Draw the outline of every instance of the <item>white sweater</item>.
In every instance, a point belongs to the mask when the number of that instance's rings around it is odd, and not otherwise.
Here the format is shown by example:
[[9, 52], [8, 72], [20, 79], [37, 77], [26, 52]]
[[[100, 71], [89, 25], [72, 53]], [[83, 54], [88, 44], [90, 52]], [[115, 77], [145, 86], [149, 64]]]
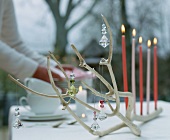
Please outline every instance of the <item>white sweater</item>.
[[[16, 20], [15, 16], [13, 3], [12, 0], [0, 0], [0, 69], [2, 69], [11, 74], [12, 74], [18, 78], [23, 81], [26, 77], [29, 77], [33, 75], [39, 64], [40, 65], [46, 66], [46, 58], [31, 50], [27, 47], [25, 45], [22, 41], [18, 32]], [[53, 61], [51, 65], [55, 65]]]

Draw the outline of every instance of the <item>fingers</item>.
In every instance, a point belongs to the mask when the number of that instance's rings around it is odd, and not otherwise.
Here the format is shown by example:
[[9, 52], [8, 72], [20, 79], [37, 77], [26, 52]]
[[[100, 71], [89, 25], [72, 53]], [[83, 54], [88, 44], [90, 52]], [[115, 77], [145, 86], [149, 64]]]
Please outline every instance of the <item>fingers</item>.
[[[35, 72], [32, 77], [45, 81], [50, 83], [50, 81], [48, 73], [46, 68], [41, 66], [38, 66]], [[52, 72], [51, 71], [53, 78], [55, 78], [59, 80], [59, 81], [63, 81], [64, 80], [59, 74]]]
[[[72, 71], [76, 68], [74, 66], [67, 64], [63, 64], [62, 66], [64, 70], [67, 70]], [[60, 69], [57, 65], [56, 68]]]
[[64, 79], [58, 74], [51, 71], [53, 78], [59, 79], [57, 80], [59, 81], [63, 81]]

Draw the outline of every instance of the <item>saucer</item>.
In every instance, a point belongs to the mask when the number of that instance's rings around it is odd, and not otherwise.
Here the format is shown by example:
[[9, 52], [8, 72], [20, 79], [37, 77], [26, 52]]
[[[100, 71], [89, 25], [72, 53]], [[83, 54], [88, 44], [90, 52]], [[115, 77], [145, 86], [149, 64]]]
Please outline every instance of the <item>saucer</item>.
[[52, 114], [36, 114], [32, 112], [22, 112], [21, 116], [20, 117], [21, 120], [32, 121], [44, 121], [57, 120], [64, 119], [68, 118], [69, 113], [66, 111], [60, 110], [56, 110], [58, 111]]

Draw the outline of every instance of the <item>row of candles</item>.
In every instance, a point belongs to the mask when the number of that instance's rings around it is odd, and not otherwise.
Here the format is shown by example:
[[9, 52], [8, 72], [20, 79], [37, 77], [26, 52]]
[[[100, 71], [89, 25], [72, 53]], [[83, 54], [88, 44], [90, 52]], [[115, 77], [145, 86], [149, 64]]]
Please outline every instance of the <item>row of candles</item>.
[[[140, 104], [140, 115], [143, 115], [143, 92], [144, 94], [143, 85], [143, 63], [142, 44], [142, 37], [139, 37], [139, 86]], [[132, 60], [131, 71], [132, 91], [134, 98], [134, 112], [136, 115], [136, 89], [135, 72], [135, 45], [136, 41], [135, 37], [136, 35], [136, 31], [137, 30], [133, 29], [132, 34]], [[157, 110], [158, 89], [158, 80], [157, 55], [157, 38], [154, 38], [153, 41], [154, 46], [153, 61], [154, 79], [153, 78], [154, 84], [154, 92], [153, 90], [154, 96], [154, 102], [155, 110]], [[124, 90], [125, 92], [128, 91], [128, 81], [126, 63], [126, 50], [125, 33], [125, 26], [123, 25], [121, 26], [122, 34], [122, 60], [123, 76]], [[150, 50], [151, 44], [151, 40], [148, 40], [147, 43], [148, 48], [147, 51], [147, 69], [146, 94], [147, 110], [147, 114], [149, 114], [149, 110], [150, 94], [150, 83], [151, 59], [151, 48]], [[126, 109], [128, 105], [128, 98], [125, 98], [125, 99]]]

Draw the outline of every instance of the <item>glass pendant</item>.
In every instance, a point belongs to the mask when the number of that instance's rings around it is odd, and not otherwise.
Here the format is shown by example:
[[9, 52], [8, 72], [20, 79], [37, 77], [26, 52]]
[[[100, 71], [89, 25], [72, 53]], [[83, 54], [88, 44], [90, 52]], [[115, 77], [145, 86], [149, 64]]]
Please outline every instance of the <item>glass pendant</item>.
[[98, 116], [99, 120], [103, 121], [104, 120], [108, 117], [107, 116], [104, 111], [104, 100], [100, 100], [100, 106], [101, 110]]
[[22, 127], [23, 125], [19, 119], [20, 118], [16, 118], [15, 122], [13, 126], [13, 127], [18, 129]]
[[78, 89], [74, 86], [75, 81], [75, 77], [74, 73], [71, 73], [70, 76], [70, 83], [71, 85], [69, 90], [68, 91], [68, 92], [70, 96], [74, 96], [78, 93]]
[[108, 46], [110, 42], [109, 41], [109, 40], [106, 36], [107, 32], [106, 29], [106, 25], [104, 24], [102, 24], [102, 28], [101, 32], [103, 36], [102, 37], [99, 42], [99, 46], [100, 45], [105, 48], [106, 47]]
[[97, 118], [95, 110], [93, 113], [94, 113], [94, 118], [93, 119], [94, 121], [92, 125], [91, 124], [91, 128], [93, 131], [97, 131], [100, 127], [97, 122]]
[[105, 36], [107, 35], [103, 35], [100, 41], [99, 40], [99, 45], [100, 45], [105, 48], [109, 45], [109, 41], [107, 37]]
[[16, 119], [14, 123], [13, 127], [18, 129], [23, 126], [23, 125], [20, 120], [19, 118], [20, 114], [18, 106], [16, 109], [15, 107], [15, 113], [14, 114], [16, 117]]

